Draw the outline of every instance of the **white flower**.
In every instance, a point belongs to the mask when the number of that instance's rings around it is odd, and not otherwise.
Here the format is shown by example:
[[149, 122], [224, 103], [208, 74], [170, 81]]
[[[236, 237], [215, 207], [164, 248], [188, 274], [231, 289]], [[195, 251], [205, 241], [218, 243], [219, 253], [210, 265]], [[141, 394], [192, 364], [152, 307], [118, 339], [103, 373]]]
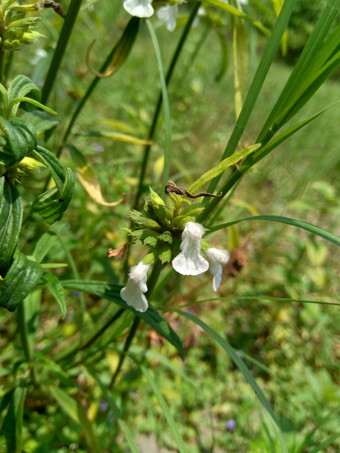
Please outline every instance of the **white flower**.
[[226, 264], [229, 260], [230, 256], [228, 250], [222, 250], [214, 248], [210, 248], [205, 251], [206, 256], [208, 259], [210, 265], [209, 268], [210, 273], [213, 275], [213, 287], [214, 291], [217, 291], [220, 285], [222, 277], [222, 265]]
[[146, 282], [147, 282], [147, 273], [149, 269], [150, 265], [146, 265], [141, 262], [134, 266], [130, 270], [129, 275], [129, 279], [127, 285], [121, 289], [120, 294], [121, 298], [129, 305], [141, 312], [145, 312], [148, 307], [148, 302], [144, 294], [148, 290]]
[[152, 6], [152, 0], [125, 0], [123, 4], [124, 9], [130, 14], [141, 18], [146, 18], [151, 17], [154, 12], [154, 10]]
[[183, 275], [198, 275], [207, 271], [209, 267], [208, 261], [200, 254], [201, 250], [201, 246], [200, 242], [204, 233], [204, 228], [201, 224], [192, 222], [187, 222], [182, 234], [182, 241], [180, 247], [182, 252], [173, 259], [172, 264], [173, 268], [179, 273]]
[[165, 25], [167, 29], [171, 32], [175, 30], [176, 26], [176, 16], [178, 11], [178, 7], [177, 5], [169, 6], [171, 5], [167, 5], [160, 7], [157, 11], [157, 16]]

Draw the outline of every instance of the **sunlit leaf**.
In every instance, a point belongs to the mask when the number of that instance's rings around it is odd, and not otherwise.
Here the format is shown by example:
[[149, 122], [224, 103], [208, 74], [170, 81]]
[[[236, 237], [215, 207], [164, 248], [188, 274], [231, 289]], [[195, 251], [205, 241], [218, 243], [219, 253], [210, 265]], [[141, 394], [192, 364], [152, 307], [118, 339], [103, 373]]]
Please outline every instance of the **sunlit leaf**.
[[110, 139], [116, 141], [134, 144], [137, 145], [150, 145], [153, 143], [149, 140], [147, 140], [130, 135], [118, 132], [106, 131], [85, 131], [87, 132], [83, 132], [75, 134], [76, 135], [90, 137], [96, 137]]

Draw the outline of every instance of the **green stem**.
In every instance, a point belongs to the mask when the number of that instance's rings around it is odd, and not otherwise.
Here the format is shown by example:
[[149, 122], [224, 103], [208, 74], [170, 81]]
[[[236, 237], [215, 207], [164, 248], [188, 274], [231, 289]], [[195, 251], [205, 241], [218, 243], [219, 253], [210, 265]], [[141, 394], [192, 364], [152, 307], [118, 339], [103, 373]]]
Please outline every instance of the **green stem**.
[[29, 340], [29, 336], [27, 327], [26, 318], [25, 304], [25, 300], [18, 306], [17, 313], [18, 329], [26, 361], [29, 365], [31, 372], [32, 379], [34, 383], [37, 383], [37, 378], [34, 366], [33, 365], [33, 351], [32, 346]]
[[[166, 86], [168, 86], [174, 71], [177, 62], [185, 42], [187, 38], [193, 22], [202, 3], [196, 2], [187, 22], [173, 56], [165, 78], [166, 82]], [[138, 207], [139, 200], [143, 192], [143, 190], [145, 175], [151, 149], [151, 145], [146, 145], [144, 149], [144, 153], [138, 187], [133, 206], [134, 210]], [[162, 91], [159, 94], [150, 129], [149, 131], [148, 140], [152, 140], [154, 136], [156, 130], [160, 112], [162, 103]]]
[[4, 74], [3, 76], [4, 70], [4, 52], [2, 48], [0, 46], [0, 83], [3, 83], [4, 81]]
[[42, 91], [41, 103], [46, 104], [52, 89], [59, 69], [67, 47], [72, 31], [74, 25], [81, 6], [82, 0], [71, 0], [67, 13], [59, 38], [45, 81]]

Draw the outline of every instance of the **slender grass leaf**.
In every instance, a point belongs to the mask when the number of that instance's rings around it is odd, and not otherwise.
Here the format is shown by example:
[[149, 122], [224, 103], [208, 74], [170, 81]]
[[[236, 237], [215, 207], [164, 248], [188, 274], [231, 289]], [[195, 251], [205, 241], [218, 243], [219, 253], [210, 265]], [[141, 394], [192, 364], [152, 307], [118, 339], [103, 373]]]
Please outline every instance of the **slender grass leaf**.
[[89, 68], [97, 77], [101, 78], [105, 78], [109, 77], [118, 71], [125, 62], [130, 53], [138, 33], [140, 19], [137, 17], [132, 17], [124, 30], [122, 35], [117, 43], [114, 48], [111, 54], [111, 58], [107, 65], [104, 72], [97, 72], [90, 66], [89, 61], [89, 56], [93, 43], [90, 47], [87, 53], [87, 64]]
[[[221, 159], [221, 161], [232, 155], [235, 150], [247, 124], [252, 113], [257, 99], [267, 75], [281, 42], [282, 36], [286, 28], [296, 2], [296, 0], [286, 0], [283, 5], [282, 9], [272, 31], [272, 33], [250, 86], [245, 99], [242, 110], [237, 120], [231, 136]], [[208, 192], [213, 192], [217, 186], [221, 176], [217, 176], [210, 184], [208, 188]], [[217, 198], [213, 203], [210, 202], [206, 208], [206, 213], [209, 213], [219, 201]]]
[[340, 431], [338, 431], [330, 436], [326, 439], [319, 445], [316, 447], [309, 450], [309, 453], [316, 453], [320, 452], [325, 451], [326, 446], [327, 447], [339, 437], [340, 437]]
[[93, 425], [88, 418], [83, 408], [80, 403], [70, 396], [65, 392], [59, 388], [52, 386], [48, 386], [47, 388], [51, 395], [55, 400], [68, 417], [70, 418], [82, 428], [85, 436], [86, 442], [91, 452], [99, 453], [102, 451], [99, 444]]
[[233, 50], [234, 72], [234, 93], [235, 115], [237, 119], [242, 109], [247, 80], [249, 58], [249, 54], [246, 25], [244, 21], [237, 18], [233, 18], [232, 23], [232, 28], [233, 42], [232, 46]]
[[0, 438], [4, 437], [7, 450], [7, 452], [16, 453], [22, 453], [22, 435], [23, 419], [24, 405], [26, 394], [26, 388], [18, 387], [10, 394], [9, 405], [6, 415], [4, 418], [0, 433]]
[[304, 86], [306, 77], [308, 77], [310, 73], [310, 69], [314, 63], [318, 51], [321, 47], [324, 39], [328, 33], [332, 23], [337, 15], [337, 10], [340, 5], [340, 0], [328, 0], [322, 12], [316, 25], [305, 46], [303, 51], [288, 80], [266, 121], [258, 137], [258, 141], [262, 143], [267, 142], [267, 136], [272, 136], [273, 132], [271, 128], [278, 114], [290, 104], [295, 92], [301, 89], [301, 86]]
[[66, 315], [67, 311], [67, 308], [64, 293], [64, 289], [58, 277], [55, 275], [51, 273], [44, 273], [43, 277], [45, 282], [45, 285], [53, 296], [57, 302], [60, 308], [62, 318], [64, 319]]
[[293, 218], [271, 215], [261, 215], [237, 220], [225, 223], [211, 228], [208, 233], [213, 232], [241, 222], [248, 221], [253, 221], [260, 220], [277, 222], [286, 224], [300, 228], [317, 235], [339, 246], [340, 246], [340, 237], [337, 236], [319, 227], [301, 220], [291, 219]]
[[127, 424], [122, 419], [118, 419], [118, 423], [123, 432], [124, 432], [127, 443], [132, 453], [139, 453], [140, 451], [137, 446], [134, 439], [133, 434]]
[[41, 277], [42, 271], [40, 266], [38, 263], [28, 260], [24, 254], [20, 253], [14, 256], [14, 259], [2, 283], [0, 297], [0, 305], [10, 311], [14, 311], [18, 305], [30, 292], [36, 285]]
[[12, 257], [14, 250], [17, 244], [22, 222], [23, 213], [23, 209], [21, 197], [15, 186], [6, 181], [4, 177], [0, 177], [0, 193], [3, 192], [0, 207], [0, 269], [6, 269], [8, 266]]
[[68, 145], [68, 149], [72, 158], [76, 165], [76, 169], [78, 178], [80, 182], [90, 197], [97, 203], [103, 206], [112, 207], [116, 206], [124, 201], [124, 198], [114, 202], [108, 202], [104, 200], [99, 182], [95, 172], [87, 160], [83, 153], [82, 153], [75, 147], [71, 145]]
[[[287, 55], [288, 43], [288, 30], [286, 29], [282, 37], [281, 48], [282, 56], [286, 56]], [[272, 0], [273, 5], [276, 16], [279, 16], [279, 14], [282, 8], [284, 1], [285, 0]]]
[[172, 432], [176, 442], [178, 448], [180, 453], [185, 453], [187, 450], [185, 446], [184, 442], [180, 434], [176, 423], [171, 413], [162, 393], [158, 385], [154, 375], [151, 370], [145, 367], [144, 365], [138, 364], [139, 367], [145, 376], [160, 405], [164, 415]]
[[[261, 389], [258, 385], [250, 372], [240, 357], [231, 345], [213, 329], [206, 324], [200, 319], [190, 313], [181, 311], [176, 309], [170, 309], [170, 311], [174, 311], [179, 314], [185, 317], [198, 325], [206, 331], [213, 338], [214, 338], [227, 353], [242, 373], [252, 388], [264, 409], [265, 409], [275, 423], [278, 428], [279, 428], [282, 439], [283, 439], [279, 423], [269, 403], [266, 398]], [[285, 447], [283, 451], [287, 451]], [[282, 441], [284, 446], [284, 439], [283, 441]]]
[[240, 161], [256, 151], [261, 148], [261, 144], [255, 144], [236, 152], [229, 157], [223, 160], [216, 166], [209, 170], [205, 173], [189, 187], [188, 191], [191, 193], [195, 192], [201, 187], [205, 184], [221, 174], [228, 168], [236, 164]]
[[105, 138], [110, 139], [116, 141], [138, 145], [152, 145], [152, 141], [140, 138], [127, 134], [118, 132], [102, 131], [88, 131], [84, 132], [73, 134], [77, 136], [96, 137]]
[[[157, 60], [161, 85], [163, 104], [165, 124], [165, 136], [164, 159], [164, 165], [162, 179], [162, 185], [164, 188], [169, 179], [170, 167], [172, 151], [171, 124], [171, 116], [169, 99], [167, 90], [167, 86], [160, 48], [156, 34], [154, 29], [150, 20], [146, 20], [149, 31], [151, 37]], [[165, 193], [162, 193], [163, 199], [166, 197]]]
[[69, 289], [86, 292], [111, 301], [133, 312], [137, 316], [144, 320], [148, 324], [154, 328], [158, 333], [172, 344], [179, 352], [182, 358], [184, 357], [184, 350], [181, 341], [178, 336], [168, 323], [164, 317], [150, 304], [148, 310], [145, 312], [140, 312], [136, 310], [121, 299], [120, 294], [121, 287], [122, 286], [99, 281], [73, 280], [60, 281], [65, 289]]
[[244, 172], [247, 170], [257, 162], [269, 154], [272, 150], [276, 148], [283, 142], [302, 128], [307, 125], [312, 121], [328, 110], [331, 107], [328, 107], [306, 119], [298, 123], [274, 138], [256, 152], [248, 156], [242, 163], [240, 167], [240, 171]]
[[257, 28], [264, 34], [267, 36], [271, 35], [270, 34], [269, 30], [265, 27], [258, 21], [246, 14], [242, 11], [227, 3], [222, 0], [204, 0], [203, 4], [204, 3], [213, 6], [226, 11], [233, 16], [235, 16], [239, 18], [241, 18], [249, 22]]

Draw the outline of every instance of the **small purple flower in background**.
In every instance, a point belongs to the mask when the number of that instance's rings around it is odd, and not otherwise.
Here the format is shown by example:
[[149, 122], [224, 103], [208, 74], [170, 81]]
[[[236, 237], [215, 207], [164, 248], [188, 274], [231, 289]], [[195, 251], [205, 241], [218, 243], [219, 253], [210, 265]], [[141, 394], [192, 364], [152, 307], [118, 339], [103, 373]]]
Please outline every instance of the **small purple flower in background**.
[[100, 144], [99, 143], [95, 143], [94, 146], [94, 150], [99, 153], [104, 151], [104, 147]]
[[105, 412], [108, 408], [108, 406], [109, 406], [107, 401], [105, 400], [101, 400], [99, 405], [99, 409], [101, 412]]
[[226, 429], [231, 432], [236, 428], [236, 421], [232, 419], [231, 419], [227, 421], [225, 425]]
[[80, 296], [80, 292], [78, 291], [73, 290], [75, 291], [71, 291], [71, 293], [74, 297], [79, 298]]

